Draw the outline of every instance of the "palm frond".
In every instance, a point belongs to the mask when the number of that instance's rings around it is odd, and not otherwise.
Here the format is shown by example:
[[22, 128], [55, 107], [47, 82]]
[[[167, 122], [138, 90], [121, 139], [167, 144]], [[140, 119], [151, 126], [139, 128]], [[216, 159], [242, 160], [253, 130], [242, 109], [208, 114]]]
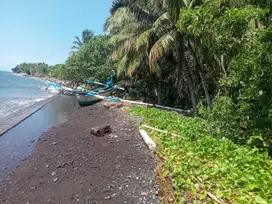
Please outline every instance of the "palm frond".
[[166, 11], [166, 7], [165, 0], [149, 0], [147, 4], [148, 10], [152, 11], [152, 12], [157, 14], [158, 16], [165, 12]]
[[125, 72], [128, 62], [128, 54], [127, 54], [123, 56], [121, 60], [117, 63], [117, 76], [119, 76], [123, 73]]
[[131, 52], [135, 52], [136, 50], [135, 41], [136, 43], [136, 37], [132, 37], [132, 38], [127, 39], [123, 41], [123, 42], [116, 45], [114, 51], [111, 53], [110, 58], [113, 60], [118, 60], [128, 53]]
[[160, 26], [164, 23], [168, 23], [171, 24], [170, 17], [168, 13], [169, 12], [166, 12], [164, 13], [158, 17], [154, 23], [155, 28], [156, 27]]
[[133, 38], [129, 39], [125, 41], [121, 44], [119, 44], [116, 48], [116, 52], [118, 52], [120, 57], [121, 56], [122, 56], [129, 52], [136, 51], [136, 45], [135, 47], [136, 38]]
[[169, 32], [172, 28], [171, 22], [170, 22], [168, 13], [164, 13], [155, 21], [151, 29], [147, 30], [139, 36], [139, 37], [136, 43], [137, 50], [139, 50], [146, 47], [148, 44], [149, 40], [152, 36], [156, 36], [158, 38], [162, 37], [164, 35]]
[[80, 49], [80, 46], [74, 45], [70, 48], [75, 50], [76, 48], [76, 50]]
[[152, 28], [148, 30], [147, 30], [139, 36], [139, 37], [136, 42], [136, 48], [139, 52], [142, 49], [147, 48], [147, 46], [148, 42], [152, 35], [154, 35], [154, 29]]
[[148, 25], [140, 24], [137, 22], [133, 22], [135, 23], [132, 23], [125, 25], [119, 33], [119, 35], [124, 35], [133, 33], [134, 34], [140, 34], [151, 27], [151, 25]]
[[75, 51], [71, 51], [70, 50], [69, 55], [73, 55], [77, 52]]
[[111, 36], [111, 38], [110, 38], [108, 43], [111, 45], [116, 46], [117, 46], [128, 40], [132, 38], [134, 38], [139, 34], [135, 33], [126, 33], [128, 34], [120, 35], [119, 34]]
[[84, 45], [83, 44], [79, 37], [77, 36], [75, 36], [76, 39], [77, 40], [72, 43], [80, 46]]
[[184, 2], [181, 0], [166, 0], [167, 9], [170, 16], [171, 20], [175, 25], [178, 20], [180, 11], [180, 9], [184, 6]]
[[164, 13], [159, 17], [158, 18], [154, 23], [153, 25], [154, 31], [158, 37], [160, 37], [164, 35], [170, 31], [171, 30], [172, 30], [174, 25], [171, 22], [169, 14], [166, 12]]
[[140, 55], [138, 53], [134, 52], [130, 54], [130, 57], [127, 69], [127, 75], [132, 76], [132, 74], [136, 71], [140, 64]]
[[123, 7], [124, 7], [126, 2], [123, 0], [113, 0], [112, 5], [110, 11], [111, 15], [114, 15], [117, 10]]
[[137, 20], [131, 12], [132, 11], [128, 8], [124, 7], [125, 8], [121, 8], [115, 12], [116, 13], [108, 18], [106, 23], [105, 24], [105, 29], [111, 32], [112, 32], [116, 33], [120, 31], [121, 28], [127, 24], [132, 23], [137, 21]]
[[158, 60], [162, 57], [169, 51], [172, 49], [172, 46], [175, 41], [176, 36], [176, 32], [177, 31], [173, 30], [172, 31], [166, 34], [157, 41], [153, 46], [150, 51], [149, 56], [149, 63], [150, 71], [154, 73], [154, 72], [158, 71], [157, 68], [157, 64]]
[[186, 8], [192, 8], [195, 3], [196, 0], [183, 0], [183, 4], [185, 5], [182, 5]]
[[141, 64], [142, 58], [143, 57], [136, 52], [129, 52], [121, 58], [121, 59], [117, 64], [117, 76], [120, 76], [122, 74], [126, 74], [128, 76], [132, 77], [133, 73], [138, 69]]
[[140, 21], [146, 22], [147, 21], [153, 21], [158, 17], [151, 12], [137, 5], [133, 4], [129, 6], [129, 7], [136, 18], [137, 19]]
[[154, 21], [157, 17], [155, 14], [146, 9], [146, 5], [142, 6], [141, 7], [140, 1], [138, 2], [134, 0], [114, 0], [111, 9], [111, 14], [114, 15], [120, 9], [125, 7], [130, 9], [132, 14], [136, 17], [137, 20], [142, 21]]
[[110, 31], [109, 28], [111, 25], [111, 20], [112, 16], [111, 16], [107, 17], [107, 18], [104, 23], [103, 26], [103, 31], [105, 32], [106, 31]]
[[95, 34], [96, 33], [92, 30], [86, 29], [82, 32], [82, 39], [83, 43], [85, 43], [94, 38]]

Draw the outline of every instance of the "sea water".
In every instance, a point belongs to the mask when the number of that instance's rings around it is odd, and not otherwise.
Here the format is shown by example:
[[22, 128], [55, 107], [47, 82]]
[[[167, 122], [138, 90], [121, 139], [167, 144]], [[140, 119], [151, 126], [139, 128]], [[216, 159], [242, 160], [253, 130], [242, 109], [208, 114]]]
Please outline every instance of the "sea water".
[[46, 82], [41, 80], [29, 77], [22, 76], [9, 72], [0, 71], [0, 119], [9, 116], [9, 115], [26, 108], [31, 105], [37, 102], [44, 100], [49, 97], [50, 97], [55, 93], [46, 90]]

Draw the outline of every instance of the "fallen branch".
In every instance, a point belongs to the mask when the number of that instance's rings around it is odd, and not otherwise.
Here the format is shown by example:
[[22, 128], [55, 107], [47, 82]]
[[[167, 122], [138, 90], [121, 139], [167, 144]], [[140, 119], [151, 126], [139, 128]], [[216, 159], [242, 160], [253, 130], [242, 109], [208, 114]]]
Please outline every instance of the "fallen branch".
[[[149, 126], [145, 125], [141, 125], [141, 126], [152, 130], [166, 134], [170, 133], [169, 132], [164, 130], [162, 130]], [[173, 133], [171, 133], [171, 135], [177, 137], [175, 136], [179, 136], [177, 134]]]

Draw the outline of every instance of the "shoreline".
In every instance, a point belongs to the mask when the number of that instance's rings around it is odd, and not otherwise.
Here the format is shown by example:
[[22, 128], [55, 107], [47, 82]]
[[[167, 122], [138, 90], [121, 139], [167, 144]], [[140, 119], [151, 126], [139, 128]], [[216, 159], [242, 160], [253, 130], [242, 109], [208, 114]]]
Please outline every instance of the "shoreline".
[[71, 87], [76, 88], [77, 83], [73, 82], [69, 80], [62, 80], [48, 76], [40, 76], [28, 75], [24, 73], [20, 73], [10, 72], [21, 77], [29, 78], [41, 81], [45, 83], [47, 83], [49, 81], [54, 83], [59, 84], [63, 86], [73, 86]]
[[[24, 112], [27, 117], [0, 137], [0, 148], [1, 152], [0, 157], [0, 181], [5, 178], [10, 170], [21, 164], [21, 163], [33, 150], [38, 140], [43, 133], [53, 126], [56, 126], [66, 121], [69, 116], [75, 109], [77, 105], [75, 97], [61, 96], [55, 96], [48, 101], [37, 104], [32, 108], [28, 109], [29, 112]], [[18, 116], [19, 117], [23, 117], [23, 114]], [[33, 113], [32, 110], [37, 110]]]
[[[102, 203], [106, 204], [115, 203], [147, 203], [159, 204], [161, 200], [157, 196], [159, 187], [156, 181], [155, 168], [155, 161], [151, 151], [147, 148], [139, 133], [139, 121], [132, 117], [127, 116], [122, 108], [107, 109], [100, 103], [91, 106], [82, 108], [78, 108], [72, 112], [67, 121], [56, 127], [51, 128], [41, 136], [36, 145], [34, 152], [17, 168], [12, 171], [6, 181], [0, 182], [0, 197], [4, 203], [96, 203]], [[109, 123], [112, 129], [111, 133], [107, 134], [103, 137], [97, 137], [90, 134], [91, 128]]]
[[59, 96], [55, 95], [52, 95], [54, 96], [49, 97], [44, 100], [37, 102], [23, 109], [9, 115], [1, 119], [0, 120], [0, 137], [7, 132], [18, 125], [19, 124], [41, 109], [53, 100], [57, 98]]

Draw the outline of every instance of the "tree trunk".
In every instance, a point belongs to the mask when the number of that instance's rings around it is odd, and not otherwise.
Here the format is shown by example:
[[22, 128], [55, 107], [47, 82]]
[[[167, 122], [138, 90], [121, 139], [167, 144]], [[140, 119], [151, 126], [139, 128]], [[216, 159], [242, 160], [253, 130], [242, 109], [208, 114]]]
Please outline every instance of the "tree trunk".
[[185, 59], [186, 61], [185, 54], [185, 46], [184, 37], [180, 34], [178, 34], [179, 48], [179, 69], [183, 70], [185, 75], [185, 81], [187, 82], [190, 94], [192, 104], [192, 108], [195, 113], [197, 110], [197, 106], [196, 97], [195, 95], [193, 82], [192, 77], [190, 73], [189, 67], [186, 64]]
[[188, 44], [190, 48], [194, 58], [195, 58], [196, 65], [199, 75], [201, 79], [202, 84], [204, 91], [206, 99], [208, 110], [212, 110], [212, 103], [210, 95], [208, 91], [206, 80], [204, 74], [204, 70], [202, 62], [200, 60], [197, 56], [196, 52], [194, 51], [190, 41], [188, 39]]
[[155, 93], [157, 97], [157, 102], [160, 106], [162, 104], [161, 89], [159, 80], [158, 80], [156, 81], [155, 82]]
[[203, 69], [202, 65], [197, 66], [198, 68], [198, 70], [202, 83], [205, 95], [208, 109], [209, 110], [211, 111], [212, 109], [212, 103], [210, 95], [208, 91], [208, 90], [205, 78]]

